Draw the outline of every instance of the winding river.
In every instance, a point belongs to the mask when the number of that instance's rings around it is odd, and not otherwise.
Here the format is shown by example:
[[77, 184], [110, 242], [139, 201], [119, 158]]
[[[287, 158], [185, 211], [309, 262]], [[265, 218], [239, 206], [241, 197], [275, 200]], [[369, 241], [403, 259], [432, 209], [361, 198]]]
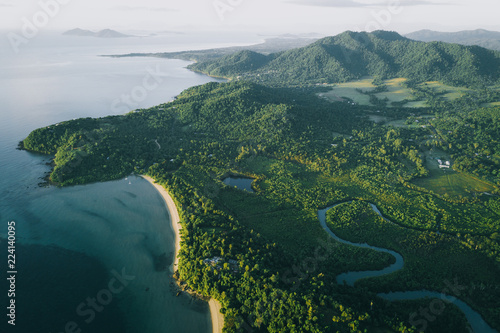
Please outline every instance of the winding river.
[[[396, 261], [395, 263], [381, 270], [373, 271], [357, 271], [344, 273], [337, 276], [337, 283], [341, 284], [345, 283], [350, 286], [353, 286], [356, 281], [363, 278], [376, 277], [395, 272], [403, 268], [404, 264], [403, 257], [398, 253], [394, 251], [369, 245], [366, 243], [354, 243], [340, 238], [329, 229], [326, 223], [326, 215], [327, 211], [341, 204], [341, 203], [334, 205], [318, 211], [318, 218], [322, 227], [332, 238], [341, 243], [358, 247], [371, 249], [380, 252], [388, 253], [395, 257]], [[381, 216], [380, 212], [373, 204], [372, 208]]]
[[[418, 291], [411, 291], [384, 293], [376, 294], [380, 297], [390, 301], [413, 300], [425, 298], [433, 298], [444, 302], [437, 301], [433, 304], [443, 307], [445, 303], [452, 303], [460, 309], [465, 315], [471, 327], [473, 332], [488, 333], [498, 332], [489, 326], [479, 314], [464, 302], [452, 296], [433, 291], [423, 290]], [[355, 282], [361, 279], [371, 277], [378, 277], [395, 272], [404, 267], [404, 259], [400, 254], [394, 251], [369, 245], [366, 243], [354, 243], [340, 238], [332, 232], [326, 223], [326, 215], [327, 211], [346, 202], [342, 202], [324, 209], [318, 210], [318, 218], [323, 229], [333, 238], [337, 241], [346, 244], [358, 247], [371, 249], [376, 251], [388, 253], [395, 257], [396, 262], [381, 270], [375, 271], [359, 271], [343, 273], [337, 276], [337, 283], [341, 284], [345, 283], [350, 286], [354, 286]], [[383, 216], [376, 205], [369, 203], [373, 210], [387, 222], [392, 223], [390, 220]], [[430, 302], [431, 311], [433, 302]]]
[[[450, 295], [433, 291], [422, 290], [418, 291], [409, 291], [385, 293], [380, 293], [376, 295], [382, 298], [390, 301], [413, 300], [427, 298], [436, 299], [436, 301], [430, 301], [428, 306], [432, 308], [438, 305], [441, 307], [446, 303], [452, 303], [460, 309], [464, 313], [473, 332], [483, 333], [499, 333], [485, 322], [481, 315], [464, 302]], [[337, 236], [326, 224], [326, 213], [331, 209], [347, 202], [342, 202], [318, 211], [318, 218], [322, 227], [332, 238], [341, 243], [358, 247], [371, 249], [380, 252], [388, 253], [395, 257], [396, 262], [383, 269], [375, 271], [355, 271], [343, 273], [337, 276], [337, 283], [352, 286], [360, 279], [378, 277], [395, 272], [403, 268], [404, 264], [404, 260], [401, 254], [388, 249], [372, 246], [365, 243], [354, 243], [343, 239]], [[227, 185], [234, 186], [239, 189], [250, 192], [251, 186], [253, 179], [233, 177], [227, 177], [222, 181]], [[380, 211], [376, 205], [369, 203], [373, 210], [388, 223], [394, 223], [382, 215]]]

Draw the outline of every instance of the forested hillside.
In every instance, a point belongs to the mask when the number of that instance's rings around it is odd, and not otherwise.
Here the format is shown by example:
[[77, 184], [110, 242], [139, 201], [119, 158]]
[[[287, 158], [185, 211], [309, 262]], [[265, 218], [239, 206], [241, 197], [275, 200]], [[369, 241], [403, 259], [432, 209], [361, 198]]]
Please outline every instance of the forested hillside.
[[243, 51], [214, 60], [190, 65], [190, 69], [215, 76], [233, 78], [241, 78], [276, 86], [298, 86], [322, 83], [337, 83], [358, 79], [364, 76], [370, 76], [382, 79], [403, 77], [417, 82], [438, 81], [457, 86], [482, 86], [498, 83], [500, 76], [500, 52], [492, 51], [476, 46], [467, 46], [437, 42], [426, 43], [407, 39], [394, 32], [377, 31], [372, 33], [345, 32], [339, 35], [322, 39], [308, 46], [279, 53], [274, 53], [266, 56], [250, 51]]
[[[500, 208], [498, 196], [500, 155], [498, 141], [500, 108], [481, 109], [471, 113], [468, 106], [447, 112], [442, 110], [384, 109], [323, 100], [307, 90], [272, 88], [247, 82], [233, 82], [224, 84], [211, 83], [186, 90], [173, 102], [119, 116], [68, 121], [33, 131], [23, 142], [24, 149], [56, 155], [51, 180], [63, 186], [116, 179], [132, 173], [147, 173], [170, 191], [179, 208], [183, 226], [183, 238], [178, 278], [192, 289], [220, 300], [226, 319], [226, 332], [345, 332], [370, 331], [415, 332], [409, 315], [430, 303], [426, 300], [393, 303], [377, 298], [376, 293], [403, 290], [443, 290], [448, 280], [458, 279], [462, 285], [480, 284], [488, 287], [471, 291], [465, 300], [494, 327], [500, 328], [500, 289], [494, 288], [500, 275]], [[339, 285], [335, 277], [342, 272], [380, 269], [392, 263], [393, 258], [387, 254], [336, 243], [328, 237], [318, 222], [317, 211], [334, 203], [354, 201], [374, 203], [391, 222], [375, 218], [362, 204], [338, 207], [337, 220], [329, 213], [330, 228], [348, 237], [396, 250], [404, 256], [405, 266], [397, 273], [357, 282], [354, 287]], [[428, 332], [467, 332], [464, 317], [454, 306], [447, 306], [440, 318], [429, 323]], [[231, 174], [254, 178], [254, 193], [247, 193], [223, 184], [222, 180]], [[224, 264], [216, 270], [203, 261], [216, 256], [236, 260], [237, 267]], [[374, 115], [399, 116], [404, 124], [396, 126], [370, 121]], [[439, 169], [437, 159], [452, 162], [448, 170]]]

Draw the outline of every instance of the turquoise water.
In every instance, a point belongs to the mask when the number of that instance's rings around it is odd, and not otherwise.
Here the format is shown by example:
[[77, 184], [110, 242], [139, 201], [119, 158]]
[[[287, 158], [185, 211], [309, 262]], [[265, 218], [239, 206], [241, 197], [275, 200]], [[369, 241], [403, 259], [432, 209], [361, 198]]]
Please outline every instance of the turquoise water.
[[[154, 261], [165, 256], [167, 265], [172, 263], [174, 236], [169, 221], [169, 217], [162, 198], [150, 184], [141, 178], [132, 176], [124, 180], [65, 188], [55, 188], [39, 189], [26, 194], [21, 214], [15, 218], [20, 245], [18, 254], [19, 290], [16, 300], [20, 305], [18, 319], [20, 332], [29, 332], [30, 324], [37, 328], [41, 322], [50, 332], [64, 329], [65, 322], [73, 321], [88, 332], [168, 332], [171, 328], [178, 332], [210, 332], [210, 318], [207, 304], [184, 297], [177, 298], [170, 278], [172, 271], [167, 267], [158, 267]], [[78, 306], [89, 297], [96, 297], [102, 289], [109, 289], [108, 284], [116, 273], [131, 277], [123, 291], [114, 295], [111, 303], [90, 323], [86, 323], [88, 317], [77, 314]]]
[[[174, 236], [168, 218], [168, 213], [160, 196], [152, 186], [141, 178], [131, 177], [117, 181], [61, 189], [37, 187], [48, 170], [49, 157], [16, 150], [17, 144], [36, 128], [79, 117], [97, 117], [129, 111], [115, 106], [115, 101], [141, 84], [150, 69], [161, 71], [157, 87], [135, 103], [134, 108], [143, 108], [166, 102], [186, 88], [215, 80], [188, 71], [184, 68], [188, 63], [184, 61], [146, 58], [118, 59], [97, 57], [101, 54], [187, 49], [209, 47], [203, 38], [191, 35], [145, 39], [110, 40], [86, 39], [70, 39], [56, 35], [41, 35], [24, 47], [21, 53], [16, 55], [0, 40], [0, 99], [2, 103], [0, 129], [0, 248], [2, 277], [5, 271], [7, 252], [5, 241], [8, 221], [16, 221], [17, 250], [16, 327], [7, 326], [5, 319], [0, 322], [0, 332], [64, 332], [66, 324], [73, 322], [84, 332], [211, 332], [211, 326], [208, 305], [185, 296], [175, 297], [171, 289], [170, 271], [163, 268], [173, 260]], [[87, 301], [94, 298], [106, 304], [91, 316], [92, 308]], [[131, 278], [123, 288], [116, 282], [116, 274]], [[4, 295], [7, 290], [6, 280], [2, 278], [0, 294]], [[2, 295], [2, 309], [7, 306], [8, 298]], [[223, 43], [219, 34], [215, 43]]]

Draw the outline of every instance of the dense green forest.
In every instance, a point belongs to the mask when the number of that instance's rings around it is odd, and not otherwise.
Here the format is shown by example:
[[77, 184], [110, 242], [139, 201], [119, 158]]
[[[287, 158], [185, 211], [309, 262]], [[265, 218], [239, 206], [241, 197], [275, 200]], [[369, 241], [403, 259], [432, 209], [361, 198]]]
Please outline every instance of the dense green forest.
[[348, 31], [336, 36], [324, 38], [304, 47], [267, 55], [263, 55], [253, 51], [242, 51], [211, 60], [190, 65], [190, 69], [218, 77], [239, 78], [274, 86], [300, 86], [315, 84], [344, 82], [370, 76], [382, 79], [403, 77], [418, 82], [434, 80], [457, 86], [486, 86], [498, 83], [500, 76], [500, 52], [489, 50], [476, 46], [466, 46], [437, 42], [426, 43], [410, 40], [394, 32], [378, 31], [372, 33]]
[[[400, 117], [410, 124], [420, 119], [422, 125], [397, 127], [371, 121], [370, 116], [381, 109], [344, 103], [333, 103], [320, 99], [310, 90], [271, 88], [247, 82], [234, 82], [225, 84], [211, 83], [184, 91], [173, 102], [119, 116], [68, 121], [33, 131], [22, 143], [24, 149], [54, 155], [55, 166], [50, 179], [63, 186], [122, 178], [131, 173], [148, 174], [170, 191], [179, 208], [184, 229], [178, 277], [191, 288], [220, 300], [226, 320], [225, 332], [338, 332], [378, 331], [413, 332], [409, 316], [427, 301], [390, 302], [376, 297], [377, 292], [426, 289], [443, 290], [447, 281], [458, 278], [463, 285], [482, 285], [491, 287], [476, 290], [467, 300], [493, 327], [500, 328], [500, 290], [497, 285], [500, 269], [499, 130], [500, 108], [479, 109], [470, 113], [470, 104], [456, 104], [452, 112], [436, 108], [436, 116], [425, 116], [431, 111], [400, 108], [384, 109], [384, 114]], [[359, 281], [354, 288], [337, 284], [336, 275], [348, 271], [381, 269], [394, 261], [391, 255], [336, 243], [327, 236], [317, 220], [317, 210], [332, 204], [355, 199], [352, 204], [339, 206], [328, 214], [331, 228], [345, 239], [368, 242], [398, 251], [405, 259], [405, 268], [391, 275]], [[428, 332], [466, 331], [465, 319], [460, 311], [450, 305], [438, 320], [429, 322]], [[242, 175], [254, 178], [255, 193], [248, 193], [223, 185], [222, 180], [229, 175]], [[441, 193], [432, 181], [451, 176], [467, 180], [468, 189], [458, 184], [455, 194]], [[218, 271], [202, 261], [215, 256], [237, 260], [238, 270], [226, 264]], [[380, 219], [363, 205], [363, 201], [374, 202], [393, 224]], [[437, 167], [436, 157], [452, 160], [452, 167], [445, 171]]]

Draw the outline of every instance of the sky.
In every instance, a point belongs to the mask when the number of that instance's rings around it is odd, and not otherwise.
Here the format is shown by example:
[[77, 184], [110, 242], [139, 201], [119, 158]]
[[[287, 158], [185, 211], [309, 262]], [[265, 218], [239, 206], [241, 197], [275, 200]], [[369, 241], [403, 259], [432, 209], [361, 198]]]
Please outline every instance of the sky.
[[0, 0], [0, 30], [19, 31], [29, 24], [34, 24], [41, 29], [54, 30], [66, 30], [76, 28], [95, 30], [109, 28], [125, 32], [134, 31], [147, 31], [151, 32], [168, 31], [206, 30], [221, 31], [252, 31], [263, 34], [288, 33], [309, 33], [314, 32], [325, 35], [332, 35], [347, 30], [359, 31], [390, 30], [407, 33], [422, 29], [429, 29], [441, 31], [454, 31], [479, 28], [500, 31], [500, 23], [498, 16], [500, 5], [499, 0], [301, 0], [180, 0], [174, 1], [152, 0]]

